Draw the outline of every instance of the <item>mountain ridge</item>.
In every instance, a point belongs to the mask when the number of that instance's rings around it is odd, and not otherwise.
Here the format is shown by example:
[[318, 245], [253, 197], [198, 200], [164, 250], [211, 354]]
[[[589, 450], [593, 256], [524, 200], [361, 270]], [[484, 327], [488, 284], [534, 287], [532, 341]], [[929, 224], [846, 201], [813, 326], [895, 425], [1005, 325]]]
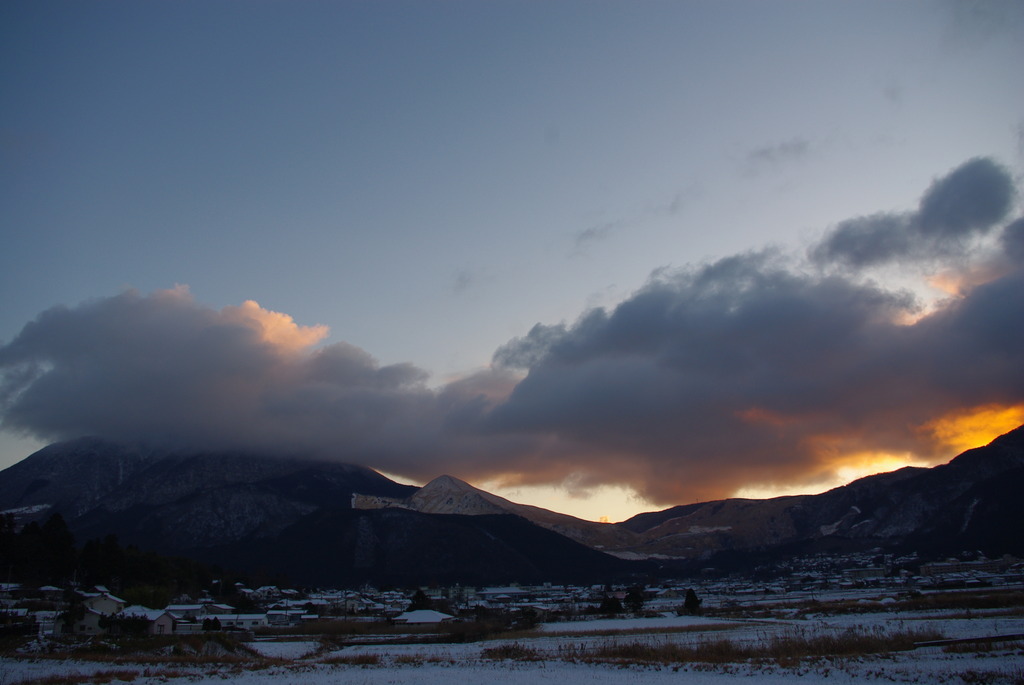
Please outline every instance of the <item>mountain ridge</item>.
[[[642, 513], [618, 524], [597, 523], [502, 498], [445, 474], [420, 487], [399, 484], [368, 468], [330, 461], [225, 452], [162, 451], [139, 444], [118, 444], [91, 437], [50, 445], [0, 473], [0, 511], [13, 512], [23, 520], [61, 513], [79, 540], [116, 534], [122, 542], [207, 560], [243, 560], [321, 580], [371, 581], [373, 575], [410, 581], [423, 575], [451, 580], [551, 576], [589, 577], [591, 569], [606, 573], [647, 573], [651, 566], [631, 566], [626, 562], [646, 560], [666, 565], [705, 563], [721, 554], [739, 554], [836, 544], [863, 549], [913, 547], [938, 553], [984, 546], [992, 553], [1024, 553], [1024, 507], [1011, 484], [1024, 484], [1024, 425], [983, 446], [966, 451], [944, 464], [930, 468], [907, 468], [869, 476], [822, 493], [755, 500], [737, 498], [690, 504]], [[537, 540], [537, 552], [531, 560], [527, 540]]]

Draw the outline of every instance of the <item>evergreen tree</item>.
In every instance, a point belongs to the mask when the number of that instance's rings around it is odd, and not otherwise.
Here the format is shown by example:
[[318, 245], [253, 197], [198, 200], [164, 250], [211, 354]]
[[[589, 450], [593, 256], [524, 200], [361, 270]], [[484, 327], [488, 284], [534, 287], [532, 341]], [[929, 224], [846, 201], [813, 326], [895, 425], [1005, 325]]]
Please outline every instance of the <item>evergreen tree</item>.
[[686, 593], [684, 600], [683, 609], [687, 615], [698, 615], [702, 612], [700, 608], [702, 603], [692, 588], [689, 588]]
[[625, 600], [625, 607], [631, 612], [635, 614], [640, 614], [643, 610], [644, 600], [643, 587], [635, 586], [628, 590]]
[[431, 601], [423, 591], [422, 589], [418, 589], [413, 595], [410, 604], [407, 610], [410, 611], [431, 609]]
[[607, 594], [603, 597], [599, 610], [600, 613], [609, 615], [613, 615], [622, 613], [623, 609], [622, 605], [619, 599], [613, 595]]

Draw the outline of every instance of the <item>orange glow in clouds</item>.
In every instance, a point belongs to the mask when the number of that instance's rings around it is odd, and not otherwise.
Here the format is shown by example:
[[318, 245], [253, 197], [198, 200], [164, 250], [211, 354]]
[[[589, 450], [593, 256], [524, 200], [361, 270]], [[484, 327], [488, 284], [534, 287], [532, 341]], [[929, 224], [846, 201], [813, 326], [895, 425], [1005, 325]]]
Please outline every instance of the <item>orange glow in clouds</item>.
[[925, 424], [920, 428], [923, 432], [931, 434], [938, 442], [951, 448], [958, 454], [968, 449], [985, 445], [995, 438], [1019, 426], [1024, 424], [1024, 404], [1007, 406], [992, 404], [951, 412], [940, 418]]
[[225, 319], [251, 327], [259, 331], [264, 342], [289, 352], [295, 352], [312, 346], [324, 339], [329, 333], [329, 328], [323, 325], [299, 326], [289, 315], [264, 309], [256, 301], [248, 300], [238, 307], [231, 306], [225, 307], [220, 311]]

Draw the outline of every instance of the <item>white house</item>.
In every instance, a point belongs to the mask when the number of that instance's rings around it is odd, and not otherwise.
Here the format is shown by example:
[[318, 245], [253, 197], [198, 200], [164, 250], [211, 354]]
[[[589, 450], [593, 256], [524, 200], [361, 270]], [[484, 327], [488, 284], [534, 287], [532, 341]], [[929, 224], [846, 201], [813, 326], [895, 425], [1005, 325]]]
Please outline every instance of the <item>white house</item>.
[[175, 617], [165, 610], [158, 610], [152, 609], [139, 605], [133, 605], [122, 610], [118, 616], [125, 618], [135, 618], [144, 619], [148, 622], [147, 629], [147, 633], [156, 635], [163, 634], [170, 634], [175, 632]]
[[268, 626], [268, 619], [266, 614], [214, 614], [206, 617], [211, 620], [216, 619], [221, 629], [238, 629], [251, 630], [257, 628]]

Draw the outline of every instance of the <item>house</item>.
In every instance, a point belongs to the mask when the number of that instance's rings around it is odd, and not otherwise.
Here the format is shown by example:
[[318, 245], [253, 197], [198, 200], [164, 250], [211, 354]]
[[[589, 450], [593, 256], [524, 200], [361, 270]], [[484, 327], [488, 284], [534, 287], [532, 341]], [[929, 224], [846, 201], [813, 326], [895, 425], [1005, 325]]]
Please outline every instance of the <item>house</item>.
[[257, 628], [268, 626], [268, 618], [266, 614], [213, 614], [206, 617], [211, 620], [216, 620], [222, 630], [251, 630]]
[[111, 594], [104, 589], [104, 591], [92, 592], [79, 592], [78, 595], [81, 599], [81, 608], [69, 626], [67, 617], [56, 622], [54, 629], [55, 634], [69, 633], [80, 634], [105, 634], [107, 630], [107, 623], [106, 619], [120, 612], [127, 606], [127, 602]]
[[92, 609], [86, 608], [83, 616], [68, 626], [66, 621], [58, 621], [54, 629], [55, 634], [61, 634], [65, 633], [91, 635], [102, 634], [106, 633], [105, 625], [101, 625], [101, 620], [107, 618], [106, 615]]
[[431, 610], [416, 610], [403, 613], [393, 619], [394, 623], [413, 624], [435, 624], [447, 622], [454, 620], [454, 616]]
[[9, 599], [14, 598], [20, 594], [22, 590], [22, 586], [21, 583], [9, 582], [4, 583], [0, 583], [0, 598]]
[[205, 604], [168, 604], [164, 610], [173, 614], [177, 617], [186, 619], [193, 620], [202, 615], [210, 613], [207, 609]]
[[63, 595], [63, 589], [50, 585], [44, 585], [38, 589], [38, 594], [43, 600], [50, 601], [59, 601]]
[[108, 616], [121, 612], [128, 603], [106, 591], [99, 592], [87, 592], [79, 593], [82, 597], [82, 603], [88, 610], [92, 610], [102, 615]]
[[156, 635], [175, 633], [175, 617], [165, 610], [155, 610], [139, 605], [133, 605], [122, 610], [115, 618], [134, 619], [139, 619], [146, 622], [146, 633]]

